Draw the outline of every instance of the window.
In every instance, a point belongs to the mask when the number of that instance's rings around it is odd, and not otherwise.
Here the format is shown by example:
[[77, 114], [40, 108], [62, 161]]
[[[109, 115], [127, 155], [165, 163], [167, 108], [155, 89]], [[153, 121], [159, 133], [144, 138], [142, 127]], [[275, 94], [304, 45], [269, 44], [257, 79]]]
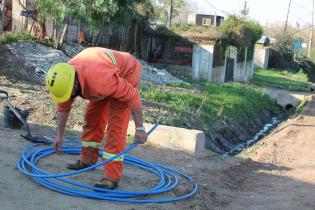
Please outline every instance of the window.
[[202, 25], [205, 25], [210, 26], [211, 22], [211, 19], [209, 18], [203, 18], [202, 21]]

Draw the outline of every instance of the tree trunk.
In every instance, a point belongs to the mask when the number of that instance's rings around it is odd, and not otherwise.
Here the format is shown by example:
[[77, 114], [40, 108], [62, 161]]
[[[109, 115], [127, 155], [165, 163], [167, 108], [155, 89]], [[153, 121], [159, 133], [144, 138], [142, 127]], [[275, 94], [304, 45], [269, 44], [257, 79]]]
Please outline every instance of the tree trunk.
[[55, 43], [57, 39], [57, 24], [56, 20], [53, 20], [53, 33], [52, 38], [54, 41]]
[[3, 32], [4, 18], [4, 14], [2, 10], [0, 8], [0, 34], [4, 33]]
[[46, 35], [47, 36], [46, 30], [46, 26], [45, 22], [47, 21], [43, 20], [45, 21], [41, 21], [40, 24], [41, 32], [40, 39], [45, 39]]
[[60, 38], [58, 42], [56, 42], [55, 48], [57, 49], [63, 44], [65, 36], [67, 32], [68, 26], [68, 24], [65, 24], [62, 32], [60, 36]]

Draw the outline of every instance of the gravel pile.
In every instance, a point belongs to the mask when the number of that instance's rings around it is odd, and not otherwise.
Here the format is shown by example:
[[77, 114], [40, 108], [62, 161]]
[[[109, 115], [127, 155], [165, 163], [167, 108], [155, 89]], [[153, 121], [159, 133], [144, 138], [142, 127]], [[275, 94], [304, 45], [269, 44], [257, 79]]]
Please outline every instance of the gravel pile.
[[69, 44], [64, 44], [62, 48], [63, 51], [67, 56], [72, 57], [73, 57], [83, 50], [87, 48], [85, 47], [84, 47], [81, 45], [75, 43], [71, 43]]
[[62, 62], [66, 62], [71, 58], [67, 56], [62, 52], [62, 51], [54, 49], [50, 47], [45, 46], [35, 42], [23, 41], [19, 41], [21, 42], [13, 43], [11, 44], [10, 49], [13, 54], [20, 59], [24, 61], [25, 66], [33, 68], [36, 73], [38, 74], [42, 74], [44, 75], [52, 65], [58, 63]]
[[[64, 45], [63, 51], [54, 49], [50, 47], [45, 46], [35, 42], [23, 41], [11, 44], [10, 49], [13, 54], [20, 59], [24, 61], [25, 66], [33, 68], [36, 74], [41, 75], [43, 79], [45, 74], [52, 65], [61, 62], [66, 62], [84, 49], [85, 49], [82, 45], [74, 44]], [[179, 83], [183, 82], [168, 72], [164, 69], [158, 69], [148, 64], [144, 61], [140, 60], [144, 68], [141, 78], [142, 80], [157, 84]]]
[[177, 78], [170, 73], [168, 72], [164, 69], [158, 69], [146, 63], [145, 61], [141, 60], [140, 61], [143, 66], [143, 72], [141, 76], [141, 78], [142, 80], [157, 84], [163, 84], [178, 83], [182, 83], [183, 81]]

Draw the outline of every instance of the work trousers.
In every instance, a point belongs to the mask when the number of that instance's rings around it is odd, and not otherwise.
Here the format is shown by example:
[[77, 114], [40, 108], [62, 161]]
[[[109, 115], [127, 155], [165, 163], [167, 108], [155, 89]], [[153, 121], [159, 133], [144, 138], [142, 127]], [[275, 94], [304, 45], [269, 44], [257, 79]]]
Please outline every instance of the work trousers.
[[[104, 137], [104, 132], [106, 128], [106, 136], [105, 141], [106, 141], [102, 157], [105, 160], [121, 152], [125, 149], [128, 125], [131, 111], [126, 102], [122, 102], [116, 99], [109, 97], [100, 101], [90, 101], [85, 112], [85, 124], [83, 127], [82, 150], [80, 157], [81, 161], [87, 164], [94, 164], [98, 161], [99, 153], [99, 147]], [[104, 177], [113, 181], [119, 181], [122, 175], [123, 164], [123, 158], [118, 158], [104, 165]], [[135, 66], [129, 75], [126, 75], [125, 79], [136, 88], [138, 88], [141, 74], [142, 66], [138, 61], [135, 61]]]

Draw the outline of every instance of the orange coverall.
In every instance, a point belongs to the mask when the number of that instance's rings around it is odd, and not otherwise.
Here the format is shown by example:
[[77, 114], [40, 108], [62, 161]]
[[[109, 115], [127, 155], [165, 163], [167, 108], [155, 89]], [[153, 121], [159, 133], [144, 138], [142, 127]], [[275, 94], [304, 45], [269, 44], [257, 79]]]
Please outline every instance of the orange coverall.
[[[85, 113], [85, 124], [83, 127], [82, 150], [80, 156], [80, 160], [87, 164], [96, 164], [99, 154], [99, 146], [104, 138], [104, 132], [106, 127], [106, 142], [103, 154], [103, 159], [107, 159], [121, 152], [125, 149], [127, 130], [130, 117], [130, 110], [142, 108], [142, 106], [138, 89], [142, 69], [142, 65], [129, 53], [120, 52], [103, 48], [87, 48], [72, 59], [68, 63], [74, 66], [77, 77], [81, 87], [81, 97], [90, 100]], [[104, 165], [104, 177], [113, 181], [119, 181], [122, 174], [122, 164], [123, 158], [119, 158], [109, 163]], [[57, 103], [57, 112], [70, 112], [73, 99], [63, 103]]]

